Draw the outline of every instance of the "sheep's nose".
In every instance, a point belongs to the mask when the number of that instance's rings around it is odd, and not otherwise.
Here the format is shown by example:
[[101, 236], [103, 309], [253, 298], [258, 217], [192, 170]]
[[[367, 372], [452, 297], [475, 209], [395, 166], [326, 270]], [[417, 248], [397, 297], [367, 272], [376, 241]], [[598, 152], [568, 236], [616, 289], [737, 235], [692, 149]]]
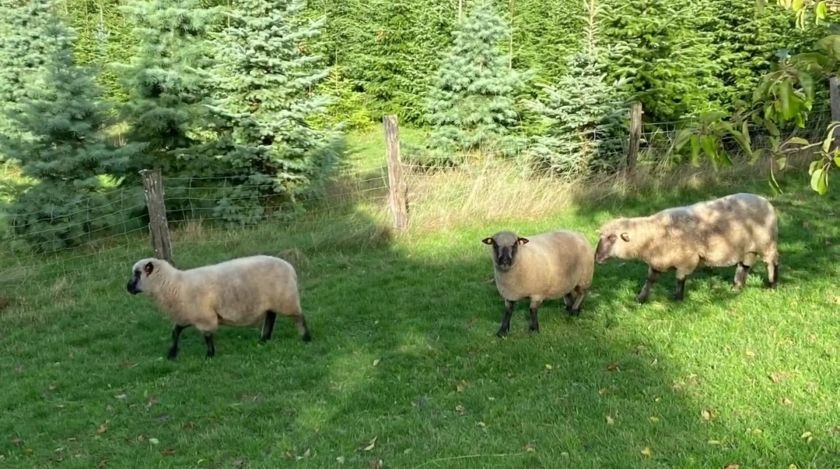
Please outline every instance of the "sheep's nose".
[[129, 281], [126, 286], [128, 292], [132, 294], [136, 294], [140, 292], [135, 288], [135, 287], [132, 281]]

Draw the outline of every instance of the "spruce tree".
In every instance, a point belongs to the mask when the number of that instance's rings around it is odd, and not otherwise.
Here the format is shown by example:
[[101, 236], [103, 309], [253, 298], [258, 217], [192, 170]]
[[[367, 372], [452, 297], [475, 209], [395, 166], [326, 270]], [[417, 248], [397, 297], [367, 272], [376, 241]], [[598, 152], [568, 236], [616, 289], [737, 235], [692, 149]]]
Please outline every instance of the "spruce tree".
[[319, 58], [309, 52], [312, 42], [320, 32], [324, 20], [312, 22], [301, 16], [304, 1], [239, 0], [229, 12], [226, 26], [216, 38], [219, 49], [216, 54], [218, 66], [214, 70], [214, 84], [216, 96], [212, 109], [218, 120], [218, 157], [238, 178], [234, 182], [240, 184], [219, 202], [216, 213], [229, 220], [252, 223], [263, 216], [265, 206], [271, 202], [293, 202], [308, 191], [334, 160], [327, 132], [312, 128], [309, 120], [323, 112], [328, 102], [325, 97], [308, 93], [328, 75], [328, 70], [319, 64]]
[[606, 0], [605, 5], [606, 20], [604, 31], [607, 41], [611, 43], [609, 60], [611, 79], [628, 79], [632, 97], [642, 103], [646, 120], [653, 122], [672, 121], [695, 114], [720, 108], [719, 98], [724, 84], [718, 79], [719, 65], [714, 60], [716, 50], [707, 25], [714, 20], [709, 4], [687, 0], [641, 0], [630, 2], [622, 0]]
[[[36, 30], [43, 43], [33, 43], [28, 60], [21, 61], [20, 77], [25, 72], [31, 82], [15, 113], [10, 116], [21, 132], [4, 138], [5, 153], [21, 165], [23, 174], [35, 182], [10, 206], [9, 213], [13, 230], [41, 251], [51, 251], [81, 243], [92, 232], [102, 232], [118, 220], [107, 206], [107, 196], [103, 193], [105, 176], [122, 173], [132, 147], [115, 148], [102, 134], [108, 113], [91, 71], [73, 63], [73, 34], [47, 8], [23, 9], [29, 20], [19, 23]], [[31, 64], [40, 64], [36, 69], [29, 68]]]
[[579, 51], [568, 60], [566, 73], [556, 82], [543, 88], [545, 95], [544, 99], [531, 102], [532, 107], [542, 119], [542, 129], [527, 152], [532, 164], [555, 174], [580, 175], [592, 169], [606, 169], [615, 165], [622, 149], [621, 112], [621, 102], [614, 84], [608, 84], [603, 49], [600, 44], [600, 32], [601, 10], [598, 0], [586, 0], [584, 19], [584, 38]]
[[206, 100], [208, 96], [206, 69], [210, 63], [207, 33], [218, 17], [218, 9], [204, 7], [201, 0], [144, 0], [132, 2], [125, 10], [134, 26], [133, 34], [137, 44], [132, 62], [118, 67], [128, 94], [128, 101], [123, 108], [123, 116], [130, 126], [127, 139], [145, 146], [143, 157], [134, 161], [135, 169], [157, 167], [170, 176], [207, 166], [208, 162], [203, 160], [190, 167], [188, 157], [195, 158], [194, 149], [201, 142], [196, 136], [196, 129], [205, 123]]
[[525, 79], [524, 75], [511, 68], [509, 58], [503, 52], [503, 43], [508, 33], [506, 24], [495, 12], [489, 2], [481, 0], [454, 30], [454, 43], [442, 61], [429, 94], [427, 119], [433, 128], [429, 146], [437, 158], [456, 160], [465, 153], [475, 151], [486, 154], [505, 154], [513, 149], [515, 142], [510, 130], [518, 124], [515, 97], [524, 85]]
[[[22, 108], [39, 76], [43, 74], [44, 67], [58, 49], [66, 48], [70, 38], [59, 24], [52, 24], [52, 2], [47, 0], [39, 0], [28, 2], [13, 0], [0, 0], [0, 6], [4, 12], [3, 20], [0, 24], [0, 138], [19, 139], [24, 131], [14, 117], [21, 112]], [[0, 161], [10, 157], [0, 146]]]

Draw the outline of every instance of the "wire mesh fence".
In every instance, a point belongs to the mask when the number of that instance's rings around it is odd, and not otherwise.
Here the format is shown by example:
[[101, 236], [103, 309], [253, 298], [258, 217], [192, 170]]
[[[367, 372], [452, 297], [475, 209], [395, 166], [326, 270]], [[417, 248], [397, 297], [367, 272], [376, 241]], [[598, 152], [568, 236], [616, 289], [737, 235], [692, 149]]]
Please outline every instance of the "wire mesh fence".
[[[200, 245], [202, 249], [221, 250], [228, 254], [246, 254], [259, 242], [243, 243], [244, 239], [263, 240], [269, 252], [277, 242], [278, 231], [316, 243], [337, 239], [321, 233], [325, 225], [335, 225], [335, 231], [346, 231], [349, 239], [374, 239], [383, 234], [390, 223], [388, 170], [384, 156], [381, 164], [364, 168], [343, 165], [315, 195], [305, 195], [290, 205], [288, 198], [260, 193], [261, 184], [244, 180], [241, 175], [206, 177], [164, 176], [165, 203], [176, 260], [181, 247]], [[0, 228], [5, 234], [0, 252], [0, 289], [12, 289], [20, 282], [45, 280], [62, 276], [102, 272], [102, 265], [123, 265], [127, 271], [131, 262], [150, 255], [149, 217], [141, 183], [117, 187], [79, 200], [75, 208], [55, 216], [45, 209], [12, 215], [0, 211]], [[432, 224], [467, 216], [492, 216], [502, 208], [485, 203], [488, 198], [521, 174], [500, 174], [498, 168], [483, 166], [433, 168], [417, 164], [403, 164], [402, 169], [408, 188], [408, 208], [411, 216]], [[643, 124], [638, 164], [657, 167], [679, 158], [675, 143], [681, 122]], [[555, 178], [545, 177], [531, 180], [520, 192], [513, 193], [506, 189], [513, 205], [527, 198], [534, 213], [563, 204], [567, 194]], [[824, 130], [831, 119], [827, 112], [812, 113], [809, 129], [794, 129], [793, 133], [813, 141], [824, 137]], [[25, 239], [61, 234], [63, 245], [45, 252], [32, 249]], [[233, 220], [224, 207], [249, 207], [256, 210], [255, 216]], [[758, 128], [750, 130], [754, 149], [767, 146], [769, 136]], [[41, 227], [18, 234], [16, 217], [42, 222]], [[734, 137], [722, 137], [721, 143], [735, 154], [739, 151]], [[87, 228], [68, 231], [67, 220]], [[627, 149], [626, 135], [615, 146]], [[510, 209], [524, 211], [521, 205]]]

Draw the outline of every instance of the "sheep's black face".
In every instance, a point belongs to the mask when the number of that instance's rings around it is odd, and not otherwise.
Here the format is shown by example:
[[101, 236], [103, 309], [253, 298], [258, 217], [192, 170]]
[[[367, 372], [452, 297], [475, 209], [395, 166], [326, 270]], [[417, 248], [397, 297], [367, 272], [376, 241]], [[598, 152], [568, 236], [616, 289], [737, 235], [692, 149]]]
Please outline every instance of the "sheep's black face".
[[621, 250], [621, 246], [618, 246], [618, 243], [628, 243], [630, 240], [628, 233], [624, 232], [619, 236], [615, 234], [602, 234], [597, 245], [595, 255], [595, 261], [600, 264], [605, 263], [609, 258], [619, 256], [620, 258]]
[[151, 275], [154, 270], [154, 264], [150, 261], [139, 261], [133, 268], [132, 277], [127, 284], [127, 290], [132, 294], [137, 294], [143, 292], [142, 282], [144, 277]]
[[138, 286], [140, 281], [141, 271], [138, 269], [134, 270], [132, 279], [128, 282], [127, 287], [128, 292], [132, 294], [137, 294], [141, 292]]
[[488, 238], [485, 238], [482, 242], [491, 246], [493, 250], [493, 258], [495, 267], [499, 270], [504, 272], [510, 270], [514, 263], [516, 258], [519, 246], [526, 244], [529, 241], [525, 238], [521, 238], [510, 232], [502, 232]]

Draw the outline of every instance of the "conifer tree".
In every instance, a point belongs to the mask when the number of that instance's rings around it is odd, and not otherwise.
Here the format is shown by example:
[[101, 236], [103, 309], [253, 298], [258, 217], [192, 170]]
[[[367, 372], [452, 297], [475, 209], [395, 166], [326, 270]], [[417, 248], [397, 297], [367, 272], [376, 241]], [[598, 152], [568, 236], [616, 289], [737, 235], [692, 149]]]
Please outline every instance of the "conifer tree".
[[[186, 171], [189, 166], [186, 157], [195, 157], [192, 151], [199, 142], [194, 131], [204, 123], [208, 95], [206, 69], [210, 64], [207, 34], [218, 17], [218, 8], [203, 7], [201, 0], [142, 0], [133, 2], [125, 9], [134, 27], [134, 35], [137, 45], [132, 61], [119, 67], [128, 95], [128, 101], [124, 107], [124, 117], [130, 126], [128, 141], [144, 144], [143, 158], [133, 162], [137, 169], [157, 167], [170, 176]], [[207, 161], [201, 161], [195, 166], [204, 167]]]
[[15, 12], [28, 18], [18, 23], [32, 29], [29, 33], [37, 34], [44, 43], [34, 42], [28, 56], [19, 63], [18, 76], [26, 76], [31, 80], [25, 96], [19, 101], [16, 112], [10, 115], [20, 132], [4, 138], [5, 153], [19, 163], [25, 176], [34, 181], [34, 185], [21, 194], [9, 209], [12, 229], [39, 250], [50, 251], [80, 243], [90, 233], [104, 230], [117, 220], [104, 209], [107, 199], [102, 193], [105, 176], [122, 173], [132, 147], [117, 148], [106, 140], [102, 133], [108, 112], [90, 70], [75, 64], [73, 58], [73, 34], [47, 8], [23, 8]]
[[327, 98], [308, 92], [327, 76], [328, 70], [319, 64], [319, 58], [309, 52], [312, 41], [320, 32], [324, 20], [312, 22], [301, 16], [304, 1], [239, 0], [230, 11], [226, 26], [216, 38], [219, 49], [216, 54], [218, 66], [214, 70], [214, 84], [216, 95], [212, 109], [218, 120], [218, 156], [239, 178], [240, 185], [220, 201], [216, 211], [226, 219], [251, 223], [262, 216], [265, 205], [270, 201], [293, 202], [308, 191], [334, 160], [327, 132], [312, 128], [309, 119], [323, 112], [328, 102]]
[[441, 64], [429, 94], [427, 120], [434, 128], [428, 145], [440, 158], [458, 160], [458, 154], [473, 151], [489, 154], [504, 154], [512, 150], [516, 142], [510, 130], [517, 125], [516, 94], [524, 86], [525, 76], [510, 67], [509, 57], [505, 56], [502, 47], [508, 32], [506, 24], [495, 12], [488, 1], [480, 1], [455, 29], [454, 42]]
[[687, 0], [641, 0], [630, 2], [619, 0], [607, 0], [604, 34], [612, 46], [609, 57], [611, 79], [628, 79], [632, 97], [642, 103], [646, 120], [653, 122], [672, 121], [695, 114], [720, 108], [717, 100], [724, 87], [718, 78], [719, 66], [714, 60], [715, 48], [707, 24], [713, 20], [710, 8], [706, 3]]
[[608, 83], [603, 49], [600, 44], [600, 32], [601, 10], [598, 0], [587, 0], [584, 18], [584, 37], [579, 51], [571, 56], [566, 68], [567, 72], [555, 83], [544, 87], [545, 98], [531, 103], [533, 108], [543, 120], [543, 128], [527, 152], [529, 158], [536, 166], [558, 174], [579, 175], [597, 168], [609, 168], [615, 164], [622, 147], [620, 114], [621, 104], [615, 84]]
[[[20, 138], [23, 131], [13, 117], [21, 112], [22, 106], [37, 78], [43, 74], [43, 68], [58, 48], [66, 48], [70, 37], [55, 28], [64, 28], [60, 25], [50, 23], [51, 13], [51, 2], [46, 0], [38, 0], [30, 2], [22, 2], [15, 0], [0, 0], [0, 6], [4, 12], [3, 19], [0, 23], [0, 77], [0, 138]], [[10, 157], [0, 149], [0, 160]]]

